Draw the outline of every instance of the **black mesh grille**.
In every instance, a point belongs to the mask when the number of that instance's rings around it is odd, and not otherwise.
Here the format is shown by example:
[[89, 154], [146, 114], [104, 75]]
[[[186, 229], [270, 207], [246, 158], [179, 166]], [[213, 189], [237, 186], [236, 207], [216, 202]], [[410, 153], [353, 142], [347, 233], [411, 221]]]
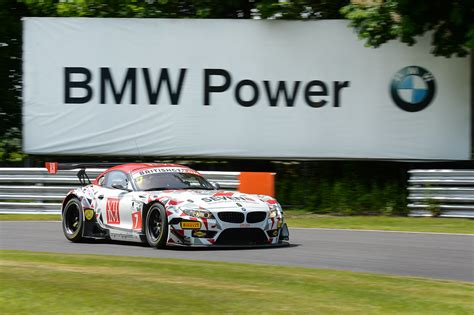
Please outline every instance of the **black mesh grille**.
[[247, 215], [247, 222], [250, 223], [255, 223], [263, 221], [266, 217], [266, 212], [263, 212], [260, 211], [256, 212], [249, 212]]
[[261, 245], [266, 244], [268, 239], [263, 231], [263, 230], [255, 228], [237, 228], [233, 229], [227, 229], [222, 232], [219, 236], [216, 242], [217, 245]]
[[219, 219], [225, 222], [232, 223], [243, 223], [244, 221], [244, 214], [240, 212], [219, 212], [218, 215]]

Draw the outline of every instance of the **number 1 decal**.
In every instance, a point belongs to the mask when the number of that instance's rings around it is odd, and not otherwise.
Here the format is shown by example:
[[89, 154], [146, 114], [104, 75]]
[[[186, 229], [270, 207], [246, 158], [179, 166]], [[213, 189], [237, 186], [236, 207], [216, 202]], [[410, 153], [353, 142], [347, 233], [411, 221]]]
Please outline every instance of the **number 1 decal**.
[[135, 230], [141, 230], [142, 228], [142, 216], [140, 211], [138, 212], [132, 213], [132, 229]]

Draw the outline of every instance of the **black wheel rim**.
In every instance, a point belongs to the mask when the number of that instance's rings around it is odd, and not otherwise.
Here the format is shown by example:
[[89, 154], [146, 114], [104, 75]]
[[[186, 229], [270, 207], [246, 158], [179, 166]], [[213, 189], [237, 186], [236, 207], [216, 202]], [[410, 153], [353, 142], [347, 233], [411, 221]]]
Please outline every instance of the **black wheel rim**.
[[162, 222], [160, 213], [158, 209], [153, 209], [151, 213], [150, 214], [148, 227], [149, 233], [154, 242], [155, 241], [158, 240], [161, 234], [162, 228]]
[[78, 230], [80, 226], [80, 211], [76, 204], [71, 204], [67, 209], [65, 215], [65, 226], [66, 232], [70, 235], [71, 235], [75, 234]]

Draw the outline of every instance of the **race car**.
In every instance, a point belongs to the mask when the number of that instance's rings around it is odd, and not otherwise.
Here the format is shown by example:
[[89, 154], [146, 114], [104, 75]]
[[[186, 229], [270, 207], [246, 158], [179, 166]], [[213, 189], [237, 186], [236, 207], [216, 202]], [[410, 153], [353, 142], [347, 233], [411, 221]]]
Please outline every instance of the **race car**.
[[142, 163], [116, 165], [102, 173], [90, 184], [85, 183], [86, 174], [83, 168], [78, 174], [84, 186], [71, 191], [67, 194], [62, 203], [62, 226], [65, 237], [72, 242], [78, 242], [86, 238], [141, 242], [148, 243], [151, 247], [162, 248], [169, 246], [275, 246], [288, 244], [289, 234], [281, 206], [274, 198], [263, 195], [256, 195], [220, 190], [218, 183], [210, 183], [198, 172], [188, 167], [176, 164]]

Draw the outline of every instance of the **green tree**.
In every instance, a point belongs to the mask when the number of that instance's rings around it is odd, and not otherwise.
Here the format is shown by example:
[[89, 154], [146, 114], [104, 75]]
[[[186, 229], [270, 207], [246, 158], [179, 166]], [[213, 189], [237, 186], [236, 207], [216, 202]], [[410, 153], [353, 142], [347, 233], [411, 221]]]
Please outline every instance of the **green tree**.
[[281, 19], [304, 20], [327, 19], [340, 19], [343, 17], [339, 10], [344, 6], [349, 4], [349, 0], [296, 0], [290, 1], [268, 0], [263, 0], [261, 1], [256, 1], [256, 6], [255, 11], [257, 16], [266, 19]]
[[18, 156], [16, 153], [20, 152], [21, 122], [21, 54], [22, 50], [21, 41], [21, 17], [27, 15], [27, 8], [22, 3], [18, 3], [14, 0], [0, 0], [0, 20], [2, 23], [0, 27], [0, 160], [11, 160]]
[[247, 0], [223, 0], [219, 1], [215, 0], [72, 0], [68, 1], [48, 0], [23, 0], [35, 16], [41, 16], [82, 17], [113, 17], [136, 18], [250, 18], [255, 2]]
[[367, 46], [377, 47], [390, 40], [398, 39], [412, 46], [416, 41], [416, 36], [422, 35], [428, 32], [432, 32], [433, 55], [449, 57], [453, 55], [464, 56], [468, 54], [469, 50], [474, 48], [474, 0], [435, 0], [431, 1], [415, 0], [381, 0], [377, 1], [355, 1], [341, 9], [341, 13], [351, 21], [350, 25], [356, 29], [360, 38], [366, 39]]

